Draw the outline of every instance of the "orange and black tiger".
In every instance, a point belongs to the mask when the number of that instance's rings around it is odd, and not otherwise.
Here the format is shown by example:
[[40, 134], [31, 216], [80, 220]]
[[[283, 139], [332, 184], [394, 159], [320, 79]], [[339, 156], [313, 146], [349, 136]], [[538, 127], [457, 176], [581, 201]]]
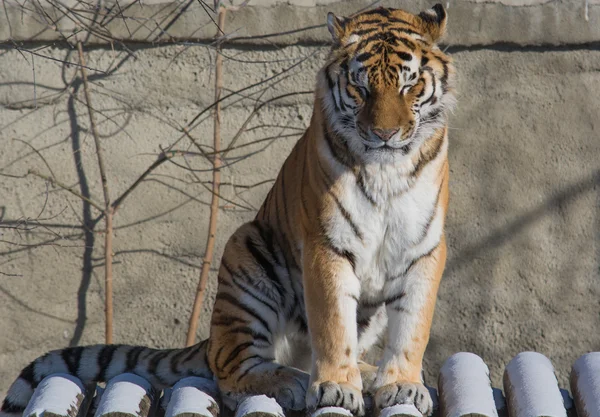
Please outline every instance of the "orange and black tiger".
[[[446, 260], [444, 225], [448, 202], [447, 113], [454, 103], [454, 69], [450, 59], [436, 45], [446, 28], [446, 12], [440, 4], [415, 16], [403, 10], [377, 8], [344, 18], [328, 15], [327, 24], [333, 38], [332, 52], [318, 75], [312, 118], [308, 129], [292, 150], [254, 221], [240, 227], [228, 240], [222, 259], [209, 339], [186, 349], [161, 350], [123, 345], [103, 345], [62, 349], [45, 354], [25, 368], [9, 390], [0, 415], [6, 417], [21, 414], [39, 380], [54, 372], [69, 372], [87, 383], [106, 380], [122, 372], [135, 372], [162, 389], [185, 376], [198, 375], [216, 379], [222, 395], [234, 403], [249, 395], [264, 394], [277, 400], [285, 409], [314, 409], [327, 406], [341, 406], [359, 416], [364, 413], [363, 393], [372, 392], [378, 409], [401, 403], [413, 403], [425, 416], [432, 411], [432, 400], [422, 381], [422, 360], [428, 340], [438, 287]], [[386, 346], [378, 368], [362, 362], [361, 357], [386, 330]]]

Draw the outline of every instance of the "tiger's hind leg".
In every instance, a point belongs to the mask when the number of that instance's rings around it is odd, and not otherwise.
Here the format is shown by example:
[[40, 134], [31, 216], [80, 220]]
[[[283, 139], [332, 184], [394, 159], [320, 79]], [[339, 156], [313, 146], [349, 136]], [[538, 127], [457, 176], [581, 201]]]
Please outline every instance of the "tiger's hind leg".
[[239, 228], [226, 245], [219, 272], [219, 285], [211, 322], [211, 335], [208, 350], [209, 365], [216, 376], [221, 393], [230, 400], [238, 402], [251, 395], [266, 395], [273, 398], [286, 410], [299, 410], [305, 408], [305, 397], [309, 379], [309, 375], [301, 370], [276, 363], [277, 348], [285, 336], [287, 325], [296, 316], [301, 298], [297, 297], [290, 278], [284, 257], [270, 229], [260, 222], [251, 222]]

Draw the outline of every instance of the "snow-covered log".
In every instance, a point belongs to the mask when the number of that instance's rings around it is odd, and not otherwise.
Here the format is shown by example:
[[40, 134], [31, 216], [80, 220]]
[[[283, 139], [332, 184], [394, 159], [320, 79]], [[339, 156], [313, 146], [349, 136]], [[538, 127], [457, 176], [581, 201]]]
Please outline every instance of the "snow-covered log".
[[578, 416], [583, 417], [600, 417], [600, 352], [593, 352], [584, 355], [577, 359], [572, 368], [570, 379], [571, 391], [573, 395]]
[[126, 373], [112, 378], [107, 384], [101, 397], [95, 413], [95, 417], [122, 417], [125, 415], [130, 415], [138, 417], [147, 417], [149, 416], [154, 398], [154, 392], [149, 382], [143, 378], [137, 375]]
[[165, 417], [217, 417], [219, 414], [219, 406], [215, 398], [218, 398], [218, 389], [215, 382], [206, 378], [194, 377], [187, 377], [175, 384], [170, 392], [170, 397], [166, 410]]
[[553, 366], [548, 358], [538, 352], [522, 352], [515, 356], [506, 367], [504, 375], [504, 388], [510, 417], [537, 417], [541, 416], [554, 417], [567, 417], [566, 411], [563, 402], [563, 398], [559, 389]]
[[285, 417], [282, 407], [272, 398], [262, 395], [250, 396], [241, 401], [236, 410], [235, 417], [242, 417], [253, 414], [261, 414], [263, 417], [267, 415], [279, 417]]
[[85, 395], [85, 389], [81, 381], [76, 377], [66, 374], [52, 374], [42, 380], [36, 389], [26, 408], [23, 413], [23, 417], [43, 417], [47, 413], [54, 416], [69, 417], [76, 417]]
[[440, 371], [438, 386], [441, 417], [458, 417], [475, 414], [490, 417], [498, 416], [489, 374], [489, 369], [480, 357], [472, 353], [462, 352], [453, 355], [446, 360]]

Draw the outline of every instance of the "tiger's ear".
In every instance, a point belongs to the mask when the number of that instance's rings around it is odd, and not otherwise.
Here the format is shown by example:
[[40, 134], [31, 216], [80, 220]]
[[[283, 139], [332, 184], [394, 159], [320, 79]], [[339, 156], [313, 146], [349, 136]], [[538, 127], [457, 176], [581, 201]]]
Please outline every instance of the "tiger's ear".
[[332, 36], [333, 41], [337, 44], [340, 44], [343, 37], [345, 33], [346, 21], [345, 17], [340, 17], [335, 15], [330, 11], [327, 16], [327, 25], [328, 29]]
[[436, 42], [445, 34], [447, 21], [447, 14], [443, 6], [438, 3], [428, 10], [421, 12], [418, 16], [421, 21], [424, 33], [430, 38], [431, 42]]

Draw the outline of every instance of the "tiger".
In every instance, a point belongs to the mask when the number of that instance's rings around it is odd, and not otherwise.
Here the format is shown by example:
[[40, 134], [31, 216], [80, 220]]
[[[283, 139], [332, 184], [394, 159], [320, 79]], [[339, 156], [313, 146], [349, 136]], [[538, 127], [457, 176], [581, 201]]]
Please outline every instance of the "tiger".
[[[254, 220], [239, 227], [226, 243], [218, 272], [218, 287], [211, 318], [209, 339], [182, 349], [154, 349], [142, 346], [104, 345], [65, 348], [47, 353], [26, 366], [9, 389], [0, 412], [1, 417], [21, 416], [38, 382], [52, 373], [65, 372], [79, 377], [86, 385], [107, 380], [121, 373], [132, 372], [148, 380], [160, 390], [189, 375], [214, 379], [223, 398], [234, 406], [253, 394], [271, 397], [286, 410], [315, 410], [325, 407], [340, 407], [359, 417], [365, 415], [365, 397], [370, 396], [377, 411], [398, 404], [412, 404], [425, 416], [432, 414], [432, 398], [423, 381], [423, 359], [430, 332], [437, 294], [446, 261], [445, 221], [449, 198], [448, 117], [455, 104], [455, 70], [451, 58], [437, 46], [447, 27], [447, 12], [439, 4], [417, 14], [394, 8], [375, 8], [343, 18], [328, 12], [327, 26], [332, 38], [331, 50], [316, 78], [313, 111], [309, 126], [290, 152]], [[377, 366], [364, 362], [365, 353], [383, 337], [385, 347]]]

